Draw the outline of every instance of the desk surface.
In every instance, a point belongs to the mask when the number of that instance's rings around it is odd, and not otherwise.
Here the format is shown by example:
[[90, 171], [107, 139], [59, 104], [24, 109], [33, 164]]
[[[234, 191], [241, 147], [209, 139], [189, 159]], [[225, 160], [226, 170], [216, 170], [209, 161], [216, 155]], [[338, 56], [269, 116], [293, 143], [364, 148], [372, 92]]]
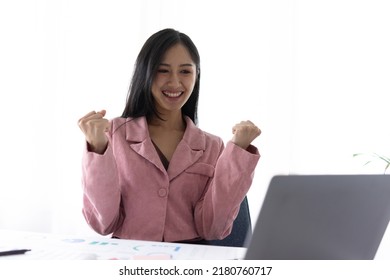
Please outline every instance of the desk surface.
[[117, 259], [121, 260], [150, 259], [205, 260], [240, 259], [245, 255], [246, 248], [227, 247], [160, 242], [155, 242], [131, 240], [113, 239], [106, 237], [83, 237], [64, 235], [58, 235], [42, 233], [27, 232], [0, 230], [0, 251], [19, 249], [30, 249], [32, 250], [22, 255], [0, 257], [0, 260], [13, 259], [27, 260], [31, 259], [38, 260], [48, 260], [93, 259], [102, 260]]
[[[121, 260], [169, 259], [178, 260], [213, 260], [242, 259], [246, 253], [246, 248], [186, 244], [162, 242], [155, 242], [131, 240], [113, 239], [106, 237], [86, 237], [29, 232], [0, 230], [0, 251], [19, 249], [30, 249], [32, 250], [22, 255], [6, 256], [1, 256], [0, 260], [64, 260], [81, 259], [112, 260], [116, 259]], [[390, 229], [388, 229], [383, 239], [375, 258], [381, 260], [390, 260]]]

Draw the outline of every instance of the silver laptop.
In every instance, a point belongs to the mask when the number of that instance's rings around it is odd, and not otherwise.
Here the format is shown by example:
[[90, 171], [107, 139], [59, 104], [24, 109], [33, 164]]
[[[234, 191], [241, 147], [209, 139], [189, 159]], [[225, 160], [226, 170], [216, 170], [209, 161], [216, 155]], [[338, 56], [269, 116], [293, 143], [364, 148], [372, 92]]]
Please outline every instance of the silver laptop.
[[275, 176], [271, 181], [268, 189], [245, 256], [248, 259], [323, 260], [346, 259], [352, 260], [361, 259], [373, 259], [377, 251], [390, 219], [390, 175], [292, 175], [288, 176]]

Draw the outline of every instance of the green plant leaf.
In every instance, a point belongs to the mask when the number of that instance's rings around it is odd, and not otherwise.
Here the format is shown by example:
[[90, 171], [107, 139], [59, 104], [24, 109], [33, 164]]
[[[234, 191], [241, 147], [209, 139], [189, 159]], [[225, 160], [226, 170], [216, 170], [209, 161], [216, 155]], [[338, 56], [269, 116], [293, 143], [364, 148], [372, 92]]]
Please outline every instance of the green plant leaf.
[[[378, 160], [381, 160], [387, 163], [384, 170], [384, 172], [385, 174], [387, 170], [390, 166], [390, 158], [385, 156], [380, 155], [376, 153], [367, 154], [361, 153], [356, 153], [352, 155], [354, 156], [352, 157], [363, 156], [369, 156]], [[373, 160], [369, 160], [362, 166], [365, 166], [372, 162], [373, 162]]]
[[388, 163], [390, 163], [390, 159], [388, 158], [375, 153], [376, 156], [380, 159]]
[[362, 166], [364, 166], [372, 162], [373, 161], [368, 161]]
[[390, 161], [386, 166], [384, 172], [385, 174], [390, 165]]

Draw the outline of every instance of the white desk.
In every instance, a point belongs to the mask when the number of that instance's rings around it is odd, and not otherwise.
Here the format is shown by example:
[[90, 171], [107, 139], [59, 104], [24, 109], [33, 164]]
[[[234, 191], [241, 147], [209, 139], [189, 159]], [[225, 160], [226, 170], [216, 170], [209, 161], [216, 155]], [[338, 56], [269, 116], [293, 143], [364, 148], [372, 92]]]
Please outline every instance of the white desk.
[[85, 237], [28, 232], [0, 230], [0, 251], [4, 251], [8, 249], [32, 249], [23, 255], [5, 256], [0, 257], [0, 261], [8, 259], [23, 260], [52, 260], [89, 259], [105, 260], [114, 259], [124, 260], [135, 259], [159, 259], [194, 260], [211, 260], [240, 259], [244, 256], [246, 249], [244, 248], [200, 245], [160, 242], [138, 241], [134, 240], [113, 239], [106, 237]]
[[[228, 247], [159, 242], [154, 242], [131, 240], [113, 239], [106, 237], [86, 237], [28, 232], [0, 230], [0, 251], [12, 249], [32, 249], [24, 255], [5, 256], [1, 256], [0, 261], [9, 259], [22, 260], [56, 260], [89, 259], [105, 260], [116, 259], [123, 260], [146, 259], [200, 260], [212, 260], [243, 259], [247, 248]], [[390, 227], [384, 237], [377, 253], [375, 259], [380, 260], [390, 260]]]

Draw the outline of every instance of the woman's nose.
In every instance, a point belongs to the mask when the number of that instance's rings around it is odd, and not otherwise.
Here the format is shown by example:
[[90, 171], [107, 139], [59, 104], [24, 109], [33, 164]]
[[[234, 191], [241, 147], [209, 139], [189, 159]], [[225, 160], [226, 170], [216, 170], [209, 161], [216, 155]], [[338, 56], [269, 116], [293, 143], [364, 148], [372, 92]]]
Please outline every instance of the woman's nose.
[[175, 75], [174, 73], [170, 75], [169, 81], [168, 81], [170, 85], [175, 86], [180, 86], [181, 84], [180, 78], [176, 73]]

